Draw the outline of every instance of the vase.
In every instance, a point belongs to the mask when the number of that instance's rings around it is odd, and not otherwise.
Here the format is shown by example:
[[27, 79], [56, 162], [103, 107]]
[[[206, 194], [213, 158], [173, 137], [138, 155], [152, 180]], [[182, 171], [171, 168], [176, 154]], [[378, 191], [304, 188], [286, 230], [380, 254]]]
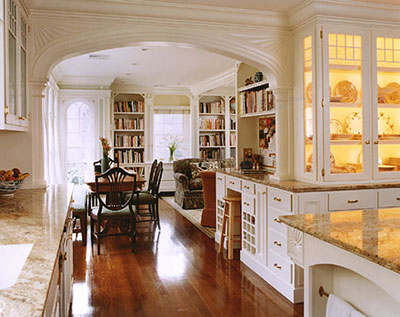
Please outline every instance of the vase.
[[174, 152], [175, 150], [170, 149], [169, 163], [170, 161], [171, 163], [174, 159]]
[[103, 154], [103, 157], [101, 161], [101, 173], [102, 173], [106, 172], [109, 168], [109, 160], [108, 155]]

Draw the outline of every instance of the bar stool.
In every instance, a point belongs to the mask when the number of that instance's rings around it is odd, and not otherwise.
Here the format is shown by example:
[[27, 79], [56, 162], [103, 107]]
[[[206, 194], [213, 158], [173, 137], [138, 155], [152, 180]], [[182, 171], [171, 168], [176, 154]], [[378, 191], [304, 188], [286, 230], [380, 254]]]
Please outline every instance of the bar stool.
[[[234, 221], [241, 223], [240, 214], [239, 211], [239, 216], [235, 216], [235, 211], [238, 209], [240, 212], [241, 200], [241, 196], [224, 196], [223, 199], [225, 203], [224, 210], [220, 243], [218, 253], [222, 251], [225, 238], [227, 238], [228, 259], [230, 260], [233, 259], [233, 242], [242, 240], [239, 238], [234, 239]], [[226, 226], [227, 219], [229, 224]]]

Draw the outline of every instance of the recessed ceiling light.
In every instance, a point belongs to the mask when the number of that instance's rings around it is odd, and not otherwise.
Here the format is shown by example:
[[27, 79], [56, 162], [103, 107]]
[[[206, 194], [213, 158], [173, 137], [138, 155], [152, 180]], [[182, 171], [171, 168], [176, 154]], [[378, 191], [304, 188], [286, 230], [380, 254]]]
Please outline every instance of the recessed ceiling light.
[[148, 48], [142, 48], [142, 51], [148, 51]]
[[125, 75], [129, 76], [133, 74], [130, 73], [125, 73]]
[[108, 60], [110, 57], [110, 55], [102, 54], [89, 54], [89, 59], [96, 60]]
[[139, 64], [135, 63], [130, 64], [133, 66], [137, 66]]
[[176, 85], [181, 85], [181, 83], [176, 83]]

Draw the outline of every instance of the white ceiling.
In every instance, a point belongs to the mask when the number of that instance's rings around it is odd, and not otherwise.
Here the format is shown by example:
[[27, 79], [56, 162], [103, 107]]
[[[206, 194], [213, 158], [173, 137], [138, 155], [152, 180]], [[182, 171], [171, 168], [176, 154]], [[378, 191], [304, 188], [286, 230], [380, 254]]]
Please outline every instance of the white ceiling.
[[[148, 45], [106, 50], [76, 57], [63, 61], [57, 65], [54, 71], [56, 80], [62, 85], [108, 85], [115, 81], [121, 83], [128, 83], [140, 87], [170, 88], [175, 87], [189, 87], [215, 75], [233, 68], [235, 64], [234, 60], [226, 57], [188, 46], [164, 43], [153, 43]], [[109, 59], [101, 60], [88, 58], [90, 54], [105, 55]]]

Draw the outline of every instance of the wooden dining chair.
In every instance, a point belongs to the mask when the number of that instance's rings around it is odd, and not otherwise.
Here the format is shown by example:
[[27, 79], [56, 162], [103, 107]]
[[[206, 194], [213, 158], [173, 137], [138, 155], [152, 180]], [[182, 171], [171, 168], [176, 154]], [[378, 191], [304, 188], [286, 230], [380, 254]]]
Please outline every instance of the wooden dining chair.
[[[138, 191], [136, 192], [134, 200], [133, 200], [136, 206], [136, 210], [139, 210], [139, 206], [147, 205], [147, 213], [139, 212], [137, 214], [138, 218], [137, 222], [156, 222], [159, 229], [160, 229], [159, 210], [158, 203], [160, 194], [159, 192], [163, 171], [163, 163], [160, 161], [156, 166], [154, 170], [153, 178], [148, 190]], [[144, 218], [148, 216], [150, 218]]]
[[[100, 243], [102, 238], [106, 236], [125, 235], [129, 235], [132, 241], [132, 253], [134, 250], [136, 235], [136, 208], [133, 199], [135, 197], [136, 185], [136, 173], [131, 173], [119, 167], [114, 167], [102, 174], [95, 177], [96, 189], [96, 196], [100, 206], [92, 208], [90, 215], [91, 240], [93, 245], [94, 237], [97, 241], [97, 253], [100, 254]], [[114, 233], [107, 233], [111, 222], [116, 221], [117, 219], [129, 224], [127, 230], [120, 227], [120, 232]], [[130, 192], [129, 199], [124, 199], [123, 183], [128, 176], [133, 178], [132, 188], [129, 189]], [[106, 194], [99, 192], [99, 182], [100, 178], [105, 179], [101, 182], [106, 182], [108, 189]], [[105, 221], [107, 221], [106, 227], [102, 230], [102, 226]]]

